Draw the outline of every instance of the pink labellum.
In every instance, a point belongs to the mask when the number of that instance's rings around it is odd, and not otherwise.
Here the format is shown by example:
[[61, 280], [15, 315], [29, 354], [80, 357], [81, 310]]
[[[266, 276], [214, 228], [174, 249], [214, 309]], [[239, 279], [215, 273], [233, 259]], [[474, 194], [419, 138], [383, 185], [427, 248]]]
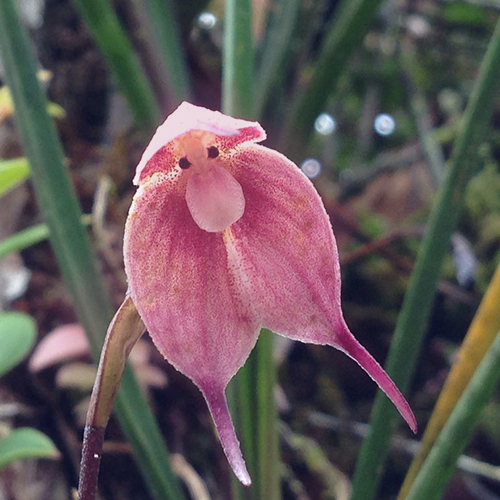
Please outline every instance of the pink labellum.
[[281, 154], [253, 143], [266, 137], [260, 125], [183, 103], [157, 131], [141, 160], [134, 181], [140, 185], [130, 210], [125, 231], [124, 254], [130, 294], [157, 347], [167, 360], [196, 383], [206, 398], [226, 455], [238, 478], [247, 485], [250, 481], [229, 414], [224, 392], [229, 381], [246, 360], [262, 327], [296, 340], [334, 346], [353, 358], [373, 379], [394, 403], [411, 428], [416, 432], [416, 422], [408, 404], [388, 375], [351, 334], [343, 318], [340, 300], [340, 274], [338, 254], [330, 222], [319, 197], [311, 183], [294, 164]]
[[205, 174], [193, 173], [187, 182], [186, 195], [186, 202], [193, 219], [200, 228], [209, 232], [218, 232], [225, 229], [241, 218], [244, 212], [245, 200], [241, 186], [224, 167], [214, 166]]

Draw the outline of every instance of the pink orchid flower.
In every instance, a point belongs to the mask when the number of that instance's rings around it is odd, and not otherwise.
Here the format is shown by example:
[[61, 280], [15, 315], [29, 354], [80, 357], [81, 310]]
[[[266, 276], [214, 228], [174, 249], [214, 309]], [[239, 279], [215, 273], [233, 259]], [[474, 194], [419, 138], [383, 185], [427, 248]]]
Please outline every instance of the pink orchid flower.
[[295, 340], [334, 346], [355, 360], [391, 399], [412, 430], [416, 432], [416, 421], [408, 404], [389, 376], [348, 330], [341, 311], [339, 258], [329, 218], [313, 185], [294, 163], [278, 152], [256, 144], [267, 137], [259, 123], [237, 119], [184, 102], [160, 126], [147, 147], [137, 168], [134, 183], [139, 186], [130, 209], [125, 230], [124, 255], [130, 295], [157, 348], [172, 365], [194, 381], [205, 397], [227, 458], [239, 480], [247, 486], [251, 483], [230, 416], [225, 396], [226, 385], [246, 360], [255, 344], [262, 327]]

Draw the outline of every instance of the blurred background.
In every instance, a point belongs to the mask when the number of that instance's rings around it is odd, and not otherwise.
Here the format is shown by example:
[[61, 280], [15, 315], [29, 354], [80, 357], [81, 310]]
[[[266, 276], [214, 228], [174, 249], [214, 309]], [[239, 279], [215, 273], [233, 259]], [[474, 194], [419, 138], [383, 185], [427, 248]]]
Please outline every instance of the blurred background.
[[[313, 182], [324, 201], [339, 245], [343, 282], [343, 309], [348, 325], [360, 341], [383, 365], [435, 194], [442, 183], [461, 119], [500, 12], [500, 3], [494, 0], [386, 0], [365, 25], [355, 25], [346, 62], [338, 59], [345, 47], [339, 44], [330, 59], [325, 56], [341, 5], [336, 0], [294, 1], [253, 0], [253, 29], [257, 76], [251, 114], [268, 132], [267, 145], [288, 155]], [[19, 427], [36, 429], [49, 438], [40, 459], [26, 454], [0, 468], [0, 500], [68, 499], [77, 482], [82, 430], [95, 371], [85, 335], [45, 232], [21, 249], [4, 251], [1, 241], [44, 222], [35, 197], [27, 172], [15, 188], [0, 196], [0, 308], [30, 314], [38, 330], [20, 360], [0, 378], [0, 437]], [[36, 51], [39, 72], [64, 150], [64, 157], [84, 213], [91, 215], [90, 237], [98, 253], [100, 268], [115, 306], [120, 305], [127, 287], [122, 262], [122, 241], [125, 218], [135, 190], [130, 181], [151, 131], [137, 125], [121, 90], [77, 5], [69, 0], [18, 0], [18, 6]], [[282, 491], [285, 499], [349, 499], [351, 478], [377, 387], [355, 363], [334, 349], [305, 345], [280, 338], [275, 342], [278, 371], [277, 395], [283, 468]], [[496, 98], [491, 125], [478, 151], [478, 159], [442, 269], [418, 368], [409, 392], [409, 401], [423, 430], [459, 347], [500, 258], [500, 106]], [[224, 14], [224, 1], [172, 1], [180, 58], [188, 81], [176, 84], [175, 70], [165, 65], [143, 0], [113, 0], [111, 4], [159, 101], [157, 125], [184, 99], [212, 109], [221, 109]], [[232, 498], [229, 471], [204, 402], [196, 387], [166, 363], [145, 335], [133, 352], [131, 361], [171, 451], [174, 471], [182, 478], [187, 496], [196, 500]], [[116, 420], [112, 419], [107, 430], [100, 481], [101, 499], [151, 499]], [[500, 498], [499, 475], [466, 461], [460, 465], [443, 498], [451, 500], [487, 500]], [[487, 406], [467, 453], [482, 463], [500, 464], [500, 401], [498, 392]], [[394, 499], [417, 447], [410, 431], [401, 424], [392, 445], [387, 467], [376, 499]], [[8, 88], [0, 88], [0, 160], [5, 161], [24, 157]], [[310, 92], [312, 118], [296, 121], [302, 93], [313, 80], [319, 63], [326, 69], [326, 88]]]

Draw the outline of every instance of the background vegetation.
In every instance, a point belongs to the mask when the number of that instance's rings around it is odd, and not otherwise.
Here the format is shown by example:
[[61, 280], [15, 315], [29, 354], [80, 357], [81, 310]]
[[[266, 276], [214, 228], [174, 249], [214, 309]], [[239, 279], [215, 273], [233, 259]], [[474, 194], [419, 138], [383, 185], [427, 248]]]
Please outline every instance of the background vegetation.
[[230, 390], [234, 416], [255, 484], [248, 490], [235, 484], [214, 433], [205, 404], [196, 388], [165, 362], [145, 337], [133, 352], [123, 383], [106, 437], [100, 481], [101, 498], [241, 499], [500, 499], [499, 395], [495, 390], [499, 367], [500, 287], [500, 197], [500, 151], [498, 85], [500, 78], [500, 5], [486, 0], [319, 0], [242, 0], [181, 2], [173, 0], [48, 0], [37, 2], [0, 0], [0, 58], [3, 68], [0, 96], [0, 284], [0, 407], [0, 499], [68, 498], [76, 485], [83, 424], [98, 353], [114, 309], [122, 302], [126, 287], [121, 252], [124, 221], [134, 192], [130, 178], [153, 129], [183, 100], [261, 122], [269, 135], [266, 144], [287, 154], [310, 176], [324, 201], [340, 248], [343, 278], [343, 308], [348, 324], [359, 340], [381, 361], [407, 396], [418, 421], [428, 460], [423, 456], [410, 468], [418, 443], [368, 377], [343, 354], [326, 347], [301, 345], [265, 334]]

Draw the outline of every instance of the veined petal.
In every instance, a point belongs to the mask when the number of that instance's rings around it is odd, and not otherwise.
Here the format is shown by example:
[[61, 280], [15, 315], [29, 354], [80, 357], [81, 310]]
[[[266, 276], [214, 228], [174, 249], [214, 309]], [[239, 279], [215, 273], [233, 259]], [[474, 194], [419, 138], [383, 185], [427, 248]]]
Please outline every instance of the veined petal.
[[258, 330], [255, 314], [247, 299], [243, 297], [227, 267], [227, 253], [221, 234], [207, 232], [199, 228], [191, 216], [182, 192], [172, 183], [160, 179], [139, 187], [131, 208], [125, 229], [124, 258], [131, 296], [158, 349], [175, 367], [201, 386], [208, 380], [215, 380], [220, 385], [225, 386], [247, 358], [256, 341]]
[[209, 171], [203, 174], [193, 173], [187, 182], [186, 195], [186, 201], [190, 212], [197, 225], [202, 229], [209, 232], [220, 232], [241, 218], [244, 212], [245, 200], [241, 186], [227, 170], [219, 166], [213, 166]]
[[124, 253], [125, 267], [128, 278], [130, 295], [157, 348], [170, 363], [196, 383], [206, 398], [228, 460], [241, 482], [247, 485], [251, 482], [242, 456], [224, 395], [225, 386], [245, 361], [256, 342], [259, 331], [255, 313], [249, 302], [240, 292], [228, 270], [226, 250], [221, 233], [208, 232], [198, 227], [187, 207], [182, 179], [173, 180], [167, 176], [158, 175], [139, 187], [130, 210], [125, 230]]
[[230, 268], [243, 293], [252, 299], [262, 326], [290, 338], [310, 343], [331, 345], [348, 354], [366, 371], [394, 403], [411, 428], [416, 431], [415, 418], [403, 396], [382, 368], [351, 334], [343, 318], [340, 301], [340, 270], [336, 246], [328, 217], [316, 191], [310, 182], [295, 165], [279, 153], [258, 145], [249, 145], [233, 155], [235, 175], [244, 190], [246, 203], [245, 216], [224, 233]]

